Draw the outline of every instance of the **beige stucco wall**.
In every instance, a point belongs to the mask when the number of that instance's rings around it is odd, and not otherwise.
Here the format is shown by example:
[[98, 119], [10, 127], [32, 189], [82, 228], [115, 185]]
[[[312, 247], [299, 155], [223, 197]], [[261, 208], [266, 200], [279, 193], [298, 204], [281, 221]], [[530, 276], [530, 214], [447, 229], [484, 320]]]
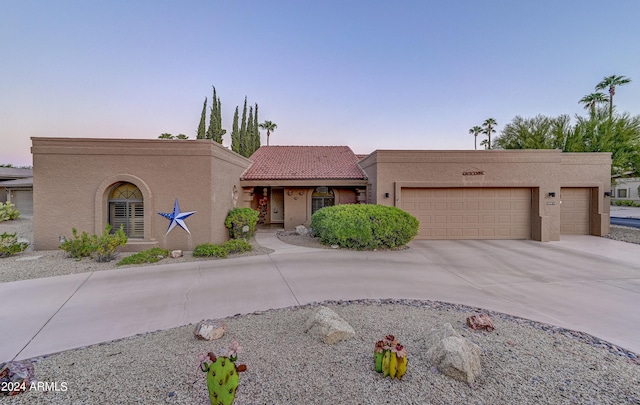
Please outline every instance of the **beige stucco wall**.
[[[144, 197], [144, 239], [131, 239], [125, 250], [142, 250], [155, 246], [170, 249], [192, 250], [199, 243], [222, 243], [228, 238], [224, 220], [231, 207], [243, 205], [239, 177], [250, 164], [249, 160], [209, 140], [167, 140], [61, 138], [32, 138], [32, 150], [34, 166], [34, 225], [35, 249], [57, 249], [59, 236], [71, 237], [71, 228], [90, 233], [101, 234], [107, 223], [108, 194], [115, 183], [122, 181], [131, 182], [140, 189]], [[158, 212], [172, 213], [176, 197], [182, 212], [198, 211], [184, 221], [192, 234], [177, 226], [166, 236], [169, 220], [159, 215]], [[234, 185], [237, 193], [234, 197]]]
[[[478, 151], [428, 151], [406, 150], [377, 150], [359, 162], [372, 184], [371, 203], [401, 207], [401, 188], [406, 187], [423, 187], [427, 188], [452, 187], [523, 187], [532, 189], [532, 238], [541, 241], [560, 240], [560, 187], [593, 187], [591, 227], [592, 234], [601, 235], [609, 232], [609, 202], [604, 200], [604, 192], [609, 190], [611, 158], [609, 153], [564, 154], [557, 150], [500, 150]], [[482, 175], [463, 175], [470, 172], [482, 172]], [[550, 192], [555, 193], [555, 197], [549, 197]]]

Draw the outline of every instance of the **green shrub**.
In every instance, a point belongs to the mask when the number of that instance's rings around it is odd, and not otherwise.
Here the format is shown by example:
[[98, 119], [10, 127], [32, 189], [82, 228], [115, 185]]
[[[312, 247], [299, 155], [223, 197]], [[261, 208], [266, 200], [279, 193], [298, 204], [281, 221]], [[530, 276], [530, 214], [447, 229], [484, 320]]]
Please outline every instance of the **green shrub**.
[[238, 239], [233, 239], [225, 242], [222, 246], [228, 254], [234, 254], [247, 252], [252, 250], [251, 244], [244, 240]]
[[258, 211], [248, 208], [233, 208], [229, 213], [225, 221], [225, 225], [229, 230], [229, 237], [232, 239], [247, 239], [254, 235], [259, 216]]
[[227, 253], [226, 249], [219, 245], [209, 244], [201, 244], [197, 245], [193, 252], [193, 256], [198, 257], [212, 257], [225, 258], [227, 257]]
[[155, 263], [169, 256], [169, 251], [158, 247], [139, 252], [124, 258], [115, 265], [119, 266], [124, 265], [138, 264], [151, 263]]
[[7, 257], [23, 251], [28, 247], [28, 243], [22, 242], [18, 242], [17, 233], [10, 234], [5, 232], [0, 235], [0, 257]]
[[106, 262], [115, 259], [115, 251], [117, 247], [126, 245], [128, 240], [122, 225], [115, 233], [111, 234], [111, 225], [108, 224], [101, 236], [95, 235], [90, 235], [85, 231], [79, 236], [76, 229], [72, 228], [73, 239], [66, 240], [58, 247], [68, 253], [68, 256], [79, 260], [85, 257], [92, 257], [99, 262]]
[[79, 260], [85, 257], [90, 257], [93, 251], [92, 239], [87, 232], [83, 232], [79, 237], [76, 228], [72, 228], [73, 239], [69, 239], [64, 241], [59, 247], [61, 249], [66, 252], [67, 252], [68, 256]]
[[349, 204], [322, 208], [312, 216], [311, 227], [315, 236], [319, 237], [322, 243], [353, 249], [366, 249], [393, 248], [402, 246], [409, 242], [417, 233], [419, 224], [417, 219], [399, 208], [379, 205], [365, 204]]
[[16, 219], [20, 217], [20, 213], [15, 207], [15, 205], [10, 202], [5, 202], [7, 203], [0, 202], [0, 222], [10, 220]]
[[619, 206], [640, 207], [640, 204], [635, 202], [631, 200], [613, 200], [612, 203], [613, 205], [618, 206]]
[[107, 262], [113, 260], [115, 257], [115, 251], [117, 247], [126, 245], [128, 239], [122, 224], [120, 227], [115, 233], [111, 234], [111, 225], [107, 225], [106, 229], [101, 236], [94, 236], [94, 256], [96, 261], [101, 262]]
[[226, 258], [228, 254], [234, 254], [247, 252], [252, 250], [251, 244], [242, 239], [234, 239], [226, 242], [221, 245], [211, 244], [205, 244], [197, 245], [193, 252], [193, 256], [198, 257], [211, 257]]

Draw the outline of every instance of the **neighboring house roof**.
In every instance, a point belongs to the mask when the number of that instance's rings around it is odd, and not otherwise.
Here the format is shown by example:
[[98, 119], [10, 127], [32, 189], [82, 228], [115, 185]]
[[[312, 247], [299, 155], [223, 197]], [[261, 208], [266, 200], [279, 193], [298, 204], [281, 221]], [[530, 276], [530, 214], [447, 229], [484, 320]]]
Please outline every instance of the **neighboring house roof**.
[[20, 178], [33, 177], [33, 170], [29, 169], [9, 167], [0, 167], [0, 180], [11, 180]]
[[358, 160], [361, 160], [367, 157], [368, 156], [370, 155], [368, 154], [356, 154], [356, 158], [357, 156]]
[[321, 179], [366, 179], [366, 175], [358, 165], [358, 158], [348, 146], [262, 146], [250, 158], [253, 162], [241, 178], [243, 180], [298, 180]]
[[26, 178], [22, 178], [13, 180], [1, 181], [0, 182], [0, 187], [10, 188], [25, 187], [32, 187], [33, 185], [33, 177], [28, 177]]

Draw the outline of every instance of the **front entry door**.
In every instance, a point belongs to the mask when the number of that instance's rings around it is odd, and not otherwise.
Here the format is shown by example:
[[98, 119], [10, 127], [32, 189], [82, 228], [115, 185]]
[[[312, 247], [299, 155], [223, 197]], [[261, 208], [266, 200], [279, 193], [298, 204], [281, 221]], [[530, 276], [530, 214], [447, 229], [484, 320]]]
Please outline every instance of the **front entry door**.
[[284, 223], [284, 188], [271, 188], [271, 223]]

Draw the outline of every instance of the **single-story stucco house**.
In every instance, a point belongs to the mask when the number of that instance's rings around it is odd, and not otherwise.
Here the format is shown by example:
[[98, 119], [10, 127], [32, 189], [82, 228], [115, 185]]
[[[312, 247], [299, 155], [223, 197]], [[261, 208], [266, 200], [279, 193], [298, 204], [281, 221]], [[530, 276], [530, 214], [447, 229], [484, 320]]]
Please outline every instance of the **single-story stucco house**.
[[22, 215], [29, 215], [33, 214], [33, 170], [28, 168], [0, 167], [0, 202], [8, 202], [13, 204]]
[[539, 241], [559, 240], [564, 233], [606, 235], [609, 231], [609, 204], [611, 157], [609, 153], [563, 153], [557, 150], [497, 150], [475, 151], [377, 150], [368, 155], [356, 155], [348, 146], [263, 146], [247, 159], [209, 140], [48, 138], [35, 137], [31, 139], [34, 168], [34, 219], [35, 249], [57, 249], [60, 236], [70, 237], [72, 228], [91, 233], [102, 233], [106, 225], [123, 226], [129, 237], [128, 250], [142, 250], [156, 246], [171, 249], [191, 250], [200, 243], [223, 243], [228, 237], [223, 223], [229, 210], [235, 207], [252, 207], [260, 212], [260, 222], [267, 224], [278, 224], [287, 229], [301, 224], [308, 226], [315, 211], [325, 206], [353, 203], [371, 203], [400, 207], [420, 220], [419, 239], [531, 239]]

